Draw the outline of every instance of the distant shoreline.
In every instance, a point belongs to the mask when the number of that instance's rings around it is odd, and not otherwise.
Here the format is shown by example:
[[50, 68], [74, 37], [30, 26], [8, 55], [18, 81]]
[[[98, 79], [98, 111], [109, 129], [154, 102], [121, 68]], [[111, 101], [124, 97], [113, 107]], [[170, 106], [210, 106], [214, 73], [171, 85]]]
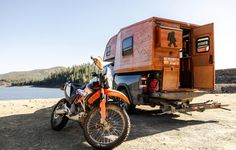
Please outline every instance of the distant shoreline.
[[4, 80], [0, 80], [0, 87], [7, 87], [12, 86], [12, 83]]

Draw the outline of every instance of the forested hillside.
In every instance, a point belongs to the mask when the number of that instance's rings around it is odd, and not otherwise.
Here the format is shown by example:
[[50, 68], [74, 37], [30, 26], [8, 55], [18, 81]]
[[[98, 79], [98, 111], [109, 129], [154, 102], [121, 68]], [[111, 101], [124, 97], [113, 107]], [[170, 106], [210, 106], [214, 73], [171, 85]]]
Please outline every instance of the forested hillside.
[[38, 81], [30, 83], [31, 84], [35, 86], [50, 87], [59, 87], [63, 85], [66, 81], [76, 82], [83, 83], [88, 82], [91, 78], [92, 71], [93, 72], [97, 72], [97, 70], [95, 66], [89, 63], [85, 64], [84, 64], [77, 66], [70, 67], [64, 70], [58, 71], [54, 73], [53, 73], [43, 80], [42, 81]]
[[224, 69], [216, 70], [216, 83], [220, 83], [218, 84], [223, 83], [223, 84], [234, 83], [235, 85], [236, 81], [236, 69], [234, 68], [230, 69]]
[[13, 72], [5, 74], [0, 75], [0, 86], [20, 86], [29, 85], [43, 87], [59, 87], [65, 83], [67, 81], [84, 83], [91, 79], [91, 73], [97, 71], [95, 66], [89, 63], [86, 64], [84, 64], [76, 66], [66, 68], [64, 67], [58, 67], [47, 69], [42, 69], [30, 71], [20, 72]]
[[67, 69], [64, 67], [52, 67], [54, 68], [44, 69], [40, 69], [29, 71], [24, 71], [12, 72], [0, 75], [0, 86], [3, 85], [9, 85], [7, 86], [14, 85], [19, 85], [30, 82], [39, 81], [43, 80], [49, 76], [50, 75], [56, 72], [61, 71]]

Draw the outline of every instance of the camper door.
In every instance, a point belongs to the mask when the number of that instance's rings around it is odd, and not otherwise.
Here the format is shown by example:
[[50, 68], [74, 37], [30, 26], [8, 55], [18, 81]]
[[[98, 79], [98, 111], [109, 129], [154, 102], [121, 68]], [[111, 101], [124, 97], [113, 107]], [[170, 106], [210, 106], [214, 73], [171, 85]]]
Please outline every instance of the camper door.
[[192, 36], [192, 48], [193, 55], [192, 53], [193, 73], [193, 84], [194, 88], [207, 89], [214, 89], [215, 78], [214, 61], [214, 34], [213, 30], [214, 26], [213, 23], [209, 24], [198, 27], [193, 29]]

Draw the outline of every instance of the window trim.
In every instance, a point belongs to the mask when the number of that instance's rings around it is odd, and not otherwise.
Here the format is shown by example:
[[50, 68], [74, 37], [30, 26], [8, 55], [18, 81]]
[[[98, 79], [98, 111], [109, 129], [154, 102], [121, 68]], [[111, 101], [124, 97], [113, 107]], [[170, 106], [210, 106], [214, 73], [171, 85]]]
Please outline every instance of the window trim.
[[[129, 55], [133, 53], [133, 36], [130, 36], [122, 40], [122, 56]], [[124, 41], [129, 40], [127, 39], [131, 39], [131, 46], [124, 48]]]
[[[198, 37], [195, 42], [196, 42], [195, 47], [196, 45], [196, 52], [199, 53], [205, 53], [210, 51], [210, 36], [204, 36], [202, 37]], [[208, 49], [208, 51], [204, 51], [200, 52], [198, 50], [198, 40], [201, 39], [205, 39], [203, 38], [208, 38], [209, 51]]]
[[[110, 56], [111, 54], [111, 46], [107, 46], [106, 49], [106, 56]], [[109, 48], [109, 52], [108, 50]]]

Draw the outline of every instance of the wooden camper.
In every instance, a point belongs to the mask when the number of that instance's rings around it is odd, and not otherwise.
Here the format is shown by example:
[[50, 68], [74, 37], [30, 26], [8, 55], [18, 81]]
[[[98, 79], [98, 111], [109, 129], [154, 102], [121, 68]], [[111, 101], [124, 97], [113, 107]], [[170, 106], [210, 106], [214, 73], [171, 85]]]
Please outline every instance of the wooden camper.
[[160, 71], [162, 74], [162, 90], [177, 90], [180, 88], [201, 88], [214, 89], [214, 49], [213, 28], [213, 24], [210, 24], [202, 26], [183, 22], [160, 18], [153, 17], [146, 20], [131, 25], [120, 30], [117, 35], [113, 36], [108, 43], [104, 55], [104, 60], [114, 62], [114, 71], [116, 74], [131, 73], [149, 71]]

